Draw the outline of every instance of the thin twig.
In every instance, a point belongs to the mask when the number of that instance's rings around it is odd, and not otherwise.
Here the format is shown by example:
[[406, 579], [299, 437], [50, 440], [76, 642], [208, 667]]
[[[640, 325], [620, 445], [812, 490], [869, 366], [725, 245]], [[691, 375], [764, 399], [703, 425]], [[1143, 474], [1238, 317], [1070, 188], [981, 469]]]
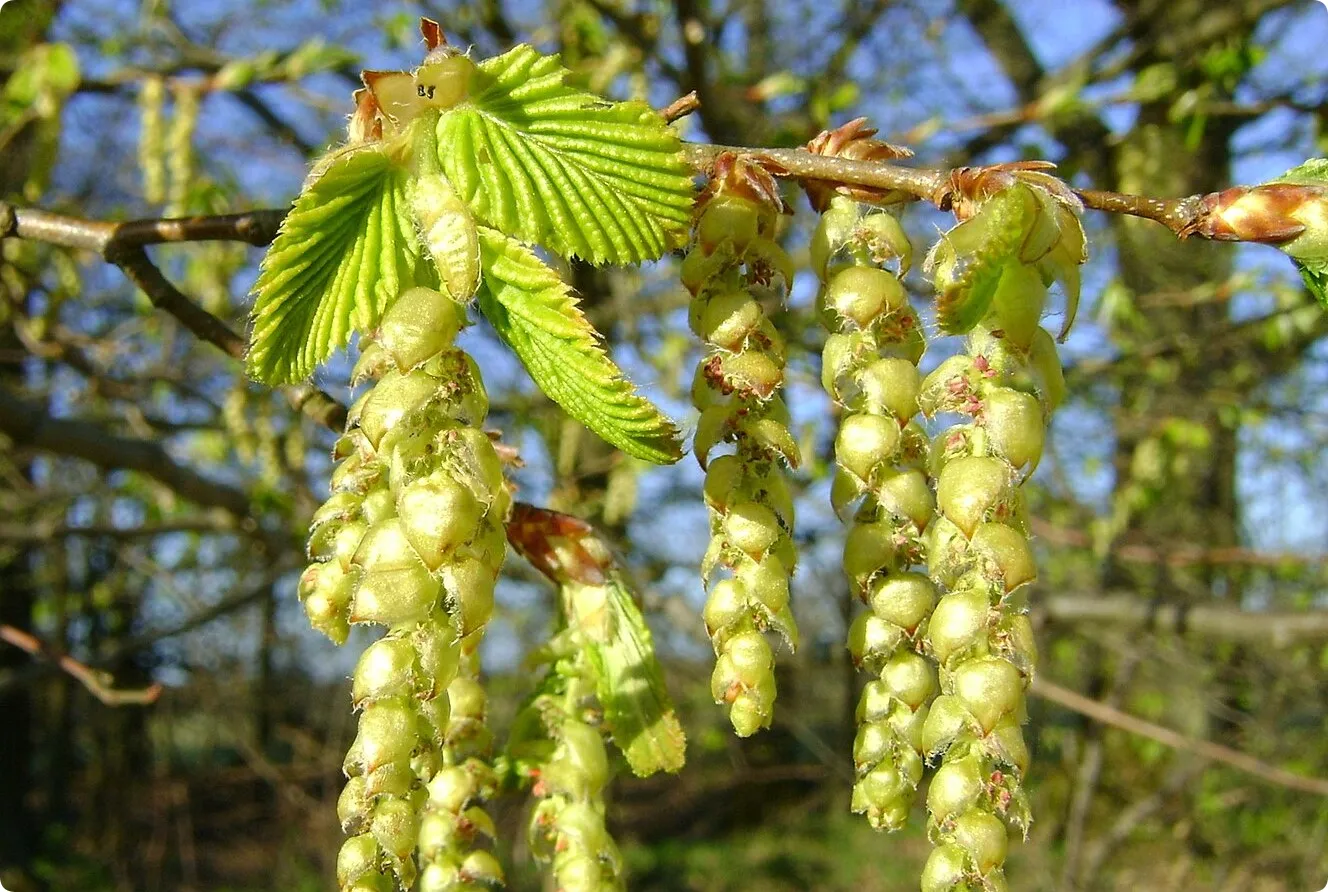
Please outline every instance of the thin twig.
[[1094, 720], [1155, 741], [1171, 748], [1193, 753], [1207, 760], [1218, 762], [1277, 786], [1321, 796], [1328, 796], [1328, 780], [1293, 773], [1228, 747], [1208, 741], [1189, 737], [1173, 730], [1150, 722], [1037, 677], [1030, 688], [1031, 693], [1086, 716]]
[[164, 688], [156, 682], [144, 689], [115, 689], [111, 687], [113, 681], [108, 673], [91, 668], [68, 655], [55, 655], [34, 636], [9, 624], [0, 624], [0, 638], [37, 658], [53, 660], [65, 672], [78, 681], [105, 706], [147, 705], [156, 701]]
[[667, 123], [673, 123], [700, 108], [700, 102], [697, 92], [694, 90], [676, 99], [666, 107], [659, 112]]

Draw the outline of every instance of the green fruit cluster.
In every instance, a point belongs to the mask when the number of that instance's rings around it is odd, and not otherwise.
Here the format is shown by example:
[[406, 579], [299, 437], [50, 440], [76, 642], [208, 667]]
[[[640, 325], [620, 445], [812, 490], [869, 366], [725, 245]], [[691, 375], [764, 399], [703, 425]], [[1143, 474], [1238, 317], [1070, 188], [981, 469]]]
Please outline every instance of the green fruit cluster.
[[387, 625], [388, 633], [365, 650], [354, 671], [352, 695], [360, 714], [358, 732], [343, 765], [349, 779], [337, 806], [343, 828], [350, 836], [338, 857], [338, 880], [343, 890], [383, 890], [412, 887], [417, 875], [415, 857], [423, 817], [436, 797], [449, 794], [445, 779], [434, 789], [452, 724], [449, 694], [463, 653], [474, 652], [492, 612], [494, 586], [507, 548], [503, 528], [512, 503], [493, 444], [479, 427], [487, 413], [487, 397], [474, 361], [451, 343], [465, 320], [465, 308], [436, 291], [416, 287], [401, 294], [385, 315], [373, 339], [367, 339], [353, 378], [377, 381], [350, 409], [346, 435], [338, 441], [330, 496], [314, 516], [309, 541], [310, 564], [300, 580], [299, 593], [312, 626], [343, 644], [353, 622]]
[[870, 609], [857, 617], [849, 632], [849, 649], [855, 664], [875, 676], [864, 688], [858, 707], [854, 759], [857, 774], [852, 797], [852, 810], [866, 815], [873, 828], [894, 830], [904, 827], [923, 773], [922, 726], [936, 688], [935, 670], [918, 649], [918, 638], [936, 602], [935, 585], [914, 567], [926, 562], [922, 539], [936, 507], [925, 471], [929, 440], [915, 420], [922, 377], [917, 366], [925, 347], [920, 320], [898, 278], [907, 270], [910, 244], [897, 219], [886, 211], [867, 211], [850, 197], [837, 194], [829, 199], [812, 239], [812, 263], [822, 282], [818, 308], [828, 334], [822, 364], [823, 386], [843, 412], [835, 443], [837, 469], [831, 494], [837, 513], [860, 501], [852, 517], [844, 551], [844, 568], [853, 591]]
[[1082, 261], [1083, 235], [1074, 212], [1032, 186], [1019, 184], [979, 206], [975, 214], [942, 239], [930, 262], [937, 289], [962, 316], [983, 309], [969, 328], [965, 354], [948, 359], [923, 380], [918, 401], [924, 414], [958, 413], [972, 420], [941, 432], [933, 442], [928, 466], [936, 481], [937, 517], [928, 529], [927, 555], [929, 576], [945, 594], [936, 605], [925, 631], [925, 646], [940, 668], [940, 690], [922, 728], [923, 749], [941, 764], [928, 790], [929, 834], [935, 846], [922, 874], [922, 892], [1006, 889], [1003, 868], [1010, 833], [1025, 834], [1031, 817], [1023, 779], [1030, 758], [1020, 727], [1025, 718], [1025, 694], [1037, 661], [1033, 630], [1026, 613], [1026, 586], [1036, 578], [1021, 487], [1041, 458], [1049, 415], [1061, 398], [1064, 386], [1052, 336], [1039, 326], [1051, 274], [1069, 263], [1075, 267], [1073, 288], [1077, 289], [1077, 264]]
[[[794, 508], [782, 465], [796, 466], [800, 454], [789, 430], [788, 409], [778, 394], [784, 382], [785, 345], [762, 303], [781, 304], [793, 271], [788, 256], [773, 239], [780, 211], [773, 179], [763, 170], [737, 163], [726, 178], [717, 178], [697, 217], [694, 243], [682, 265], [682, 280], [691, 293], [690, 325], [707, 346], [691, 391], [700, 414], [694, 445], [696, 456], [706, 470], [705, 497], [711, 520], [711, 541], [701, 569], [707, 582], [716, 566], [728, 571], [710, 590], [703, 616], [717, 656], [711, 687], [715, 702], [728, 705], [734, 731], [744, 738], [771, 724], [776, 693], [773, 650], [763, 633], [776, 630], [791, 648], [796, 648], [798, 633], [791, 609], [789, 581], [797, 560], [792, 536]], [[710, 461], [710, 452], [721, 442], [734, 443], [734, 452]], [[746, 189], [744, 179], [755, 179], [764, 189]]]
[[515, 721], [508, 754], [534, 782], [533, 791], [538, 800], [530, 815], [528, 840], [533, 857], [549, 866], [554, 888], [560, 892], [620, 892], [625, 889], [622, 857], [605, 824], [605, 793], [611, 772], [605, 740], [595, 720], [599, 715], [594, 706], [595, 688], [587, 651], [580, 650], [557, 661], [538, 694], [524, 708]]

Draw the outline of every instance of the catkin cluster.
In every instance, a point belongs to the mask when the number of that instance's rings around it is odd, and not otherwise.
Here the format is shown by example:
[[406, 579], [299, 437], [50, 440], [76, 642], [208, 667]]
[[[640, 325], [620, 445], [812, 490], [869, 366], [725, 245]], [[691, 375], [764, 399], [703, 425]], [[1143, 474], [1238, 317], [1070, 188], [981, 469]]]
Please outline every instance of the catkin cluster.
[[142, 178], [144, 201], [155, 205], [166, 199], [166, 178], [164, 158], [164, 110], [166, 89], [164, 79], [157, 75], [148, 75], [143, 80], [138, 95], [138, 104], [140, 116], [140, 134], [138, 146], [138, 161]]
[[487, 696], [480, 683], [478, 653], [473, 648], [462, 655], [460, 670], [447, 688], [450, 716], [441, 753], [441, 763], [427, 785], [428, 796], [419, 832], [418, 849], [420, 864], [419, 892], [441, 892], [449, 890], [491, 889], [504, 883], [504, 872], [493, 854], [478, 844], [496, 837], [495, 825], [483, 806], [496, 789], [496, 777], [492, 764], [493, 735], [487, 724]]
[[[703, 614], [717, 657], [711, 688], [716, 702], [728, 705], [734, 730], [743, 737], [771, 724], [775, 697], [774, 654], [763, 632], [776, 630], [791, 648], [797, 648], [797, 630], [790, 606], [789, 580], [795, 566], [792, 501], [782, 465], [796, 466], [800, 455], [789, 430], [788, 409], [778, 394], [784, 380], [785, 344], [762, 305], [780, 306], [792, 276], [791, 260], [773, 238], [783, 205], [775, 182], [767, 171], [739, 157], [723, 156], [700, 204], [694, 242], [682, 266], [682, 280], [693, 295], [689, 312], [691, 328], [707, 345], [691, 391], [700, 415], [694, 443], [695, 454], [707, 471], [704, 490], [711, 521], [711, 541], [701, 568], [707, 583], [715, 566], [730, 571], [711, 588]], [[721, 442], [734, 443], [734, 452], [710, 461], [710, 451]]]
[[1021, 487], [1040, 460], [1049, 415], [1062, 396], [1063, 382], [1052, 336], [1039, 326], [1050, 280], [1083, 260], [1083, 235], [1074, 212], [1038, 188], [1020, 182], [979, 205], [974, 215], [942, 239], [928, 261], [938, 289], [941, 318], [975, 315], [964, 354], [947, 359], [923, 381], [919, 405], [928, 416], [956, 412], [972, 420], [941, 432], [933, 442], [929, 462], [935, 479], [938, 516], [928, 528], [927, 559], [932, 580], [945, 591], [926, 627], [925, 646], [940, 668], [941, 694], [934, 700], [922, 729], [924, 750], [941, 764], [928, 790], [929, 834], [935, 846], [922, 874], [922, 892], [1006, 888], [1003, 869], [1010, 831], [1025, 834], [1030, 817], [1023, 779], [1029, 757], [1020, 726], [1025, 717], [1025, 695], [1036, 657], [1032, 628], [1026, 613], [1025, 586], [1036, 578]]
[[[440, 779], [452, 727], [449, 695], [463, 654], [473, 653], [492, 611], [494, 586], [505, 552], [504, 524], [511, 502], [494, 446], [480, 428], [489, 407], [478, 368], [452, 341], [464, 322], [464, 308], [436, 291], [415, 287], [401, 294], [385, 314], [375, 337], [364, 348], [353, 377], [377, 381], [350, 409], [347, 434], [338, 441], [330, 496], [314, 517], [308, 548], [313, 562], [303, 574], [298, 591], [312, 625], [342, 644], [353, 622], [387, 625], [388, 633], [365, 650], [354, 672], [352, 694], [360, 713], [358, 733], [343, 764], [348, 777], [337, 811], [348, 838], [338, 858], [338, 880], [343, 890], [379, 890], [414, 884], [421, 818], [451, 804], [447, 779]], [[476, 710], [463, 696], [458, 721]], [[427, 864], [438, 863], [438, 851], [429, 849]], [[455, 877], [467, 880], [464, 860]], [[477, 864], [491, 873], [491, 858]], [[428, 888], [458, 888], [445, 882]]]
[[619, 892], [625, 888], [622, 858], [605, 824], [605, 797], [610, 769], [604, 737], [593, 720], [598, 714], [592, 703], [595, 689], [588, 663], [588, 651], [583, 649], [557, 662], [542, 691], [528, 703], [515, 722], [509, 753], [528, 763], [526, 770], [535, 780], [533, 791], [538, 800], [530, 815], [528, 840], [533, 857], [549, 866], [554, 888], [560, 892]]
[[[835, 443], [836, 472], [831, 495], [838, 513], [861, 500], [850, 521], [842, 563], [852, 590], [869, 609], [857, 617], [849, 632], [849, 651], [856, 665], [875, 676], [864, 688], [857, 711], [858, 729], [853, 750], [856, 774], [851, 807], [878, 829], [900, 829], [905, 823], [923, 773], [922, 726], [936, 687], [935, 670], [916, 645], [936, 600], [934, 583], [915, 567], [926, 563], [922, 537], [933, 517], [935, 505], [926, 472], [928, 438], [915, 419], [922, 379], [917, 366], [925, 348], [921, 323], [898, 277], [907, 271], [910, 247], [899, 221], [885, 210], [866, 211], [848, 195], [829, 198], [812, 241], [812, 264], [822, 281], [818, 308], [828, 333], [823, 353], [823, 385], [842, 413]], [[895, 272], [882, 265], [894, 262]]]

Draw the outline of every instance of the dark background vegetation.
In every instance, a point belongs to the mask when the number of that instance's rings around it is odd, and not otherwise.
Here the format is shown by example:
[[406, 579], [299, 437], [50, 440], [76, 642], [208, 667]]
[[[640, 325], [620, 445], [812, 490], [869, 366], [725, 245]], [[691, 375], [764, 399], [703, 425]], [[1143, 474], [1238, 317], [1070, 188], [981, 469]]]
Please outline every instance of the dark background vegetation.
[[[311, 156], [338, 137], [359, 67], [406, 67], [418, 60], [417, 16], [427, 13], [482, 56], [524, 40], [563, 56], [595, 89], [663, 104], [694, 88], [702, 101], [687, 138], [740, 145], [794, 145], [859, 113], [933, 165], [1049, 157], [1073, 183], [1171, 197], [1267, 178], [1324, 149], [1328, 10], [1311, 0], [1025, 0], [481, 0], [444, 4], [166, 0], [10, 0], [0, 15], [0, 199], [100, 220], [284, 206], [295, 194]], [[0, 621], [110, 674], [117, 689], [166, 688], [153, 706], [105, 705], [55, 665], [0, 641], [0, 878], [9, 890], [291, 890], [328, 888], [339, 837], [333, 808], [352, 727], [345, 679], [362, 636], [341, 652], [308, 630], [293, 594], [306, 519], [324, 491], [331, 434], [243, 376], [241, 366], [160, 313], [98, 256], [9, 239], [0, 258]], [[1031, 489], [1042, 574], [1033, 598], [1045, 681], [1295, 775], [1328, 779], [1326, 569], [1328, 322], [1276, 251], [1177, 241], [1158, 225], [1089, 214], [1092, 258], [1079, 325], [1063, 352], [1072, 393]], [[652, 471], [623, 460], [540, 398], [481, 325], [464, 336], [487, 370], [496, 425], [522, 453], [521, 497], [593, 518], [617, 540], [641, 586], [690, 736], [689, 764], [680, 776], [616, 782], [611, 814], [637, 889], [912, 889], [927, 845], [920, 831], [881, 837], [847, 813], [855, 676], [841, 642], [851, 605], [837, 567], [842, 531], [826, 505], [833, 418], [819, 391], [811, 283], [800, 281], [781, 327], [796, 345], [791, 400], [807, 460], [798, 475], [803, 562], [793, 595], [808, 646], [783, 661], [775, 728], [741, 743], [709, 699], [697, 569], [706, 529], [695, 462]], [[1010, 859], [1011, 888], [1024, 890], [1316, 890], [1328, 879], [1328, 797], [1286, 777], [1253, 775], [1035, 696], [1031, 703], [1033, 831]], [[569, 270], [616, 355], [681, 419], [695, 356], [672, 261], [636, 271]], [[485, 657], [500, 729], [521, 695], [520, 656], [548, 631], [550, 593], [514, 555]], [[242, 329], [259, 250], [212, 242], [152, 249], [166, 274], [200, 304]], [[75, 90], [30, 97], [19, 87], [33, 45], [69, 44], [82, 73]], [[521, 802], [499, 806], [515, 888], [539, 888], [520, 839]], [[166, 91], [163, 146], [141, 145], [141, 91], [155, 77]], [[920, 252], [945, 221], [921, 207], [906, 215]], [[799, 197], [788, 248], [804, 257], [810, 212]], [[317, 379], [333, 396], [347, 398], [344, 360]], [[172, 464], [203, 478], [172, 487], [147, 472]], [[154, 170], [165, 175], [165, 203], [143, 191]]]

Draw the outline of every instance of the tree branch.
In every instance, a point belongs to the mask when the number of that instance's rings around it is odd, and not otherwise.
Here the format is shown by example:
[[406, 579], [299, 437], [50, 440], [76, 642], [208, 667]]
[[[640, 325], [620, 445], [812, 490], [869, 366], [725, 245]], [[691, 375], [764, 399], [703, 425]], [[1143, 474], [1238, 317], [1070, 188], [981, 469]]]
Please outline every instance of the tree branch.
[[15, 445], [82, 459], [104, 469], [120, 469], [138, 471], [159, 481], [182, 496], [202, 506], [221, 508], [242, 519], [241, 526], [249, 532], [257, 525], [249, 515], [249, 496], [243, 491], [207, 478], [173, 460], [160, 445], [154, 441], [122, 437], [112, 434], [100, 426], [81, 421], [56, 419], [47, 415], [43, 407], [17, 397], [5, 390], [0, 390], [0, 431], [9, 436]]
[[1172, 748], [1193, 753], [1205, 759], [1218, 762], [1277, 786], [1321, 796], [1328, 796], [1328, 780], [1296, 774], [1266, 763], [1244, 753], [1209, 741], [1192, 738], [1142, 719], [1118, 709], [1083, 696], [1075, 692], [1039, 678], [1035, 678], [1029, 692], [1095, 720], [1134, 734], [1145, 737]]
[[107, 672], [95, 670], [67, 655], [56, 655], [35, 636], [7, 624], [0, 624], [0, 639], [13, 645], [35, 657], [53, 661], [59, 668], [78, 681], [95, 697], [105, 705], [113, 707], [128, 705], [149, 705], [157, 700], [163, 689], [161, 684], [155, 683], [142, 690], [117, 690], [112, 687], [113, 681]]
[[1144, 600], [1138, 594], [1120, 592], [1102, 594], [1058, 595], [1035, 599], [1031, 609], [1035, 619], [1070, 624], [1119, 624], [1145, 631], [1180, 635], [1191, 633], [1231, 641], [1265, 642], [1281, 648], [1295, 643], [1328, 641], [1328, 610], [1246, 612], [1238, 608], [1201, 604], [1188, 605]]

